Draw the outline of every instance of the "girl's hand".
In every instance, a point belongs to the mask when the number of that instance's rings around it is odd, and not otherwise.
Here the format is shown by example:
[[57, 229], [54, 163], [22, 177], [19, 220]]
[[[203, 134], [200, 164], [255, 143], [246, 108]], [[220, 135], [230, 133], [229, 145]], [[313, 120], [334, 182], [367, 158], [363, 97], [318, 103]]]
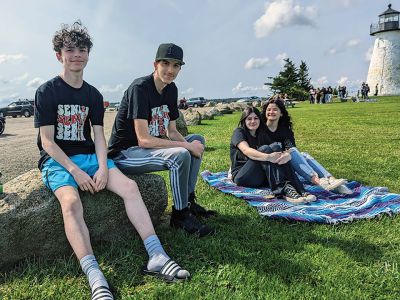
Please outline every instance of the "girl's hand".
[[286, 152], [282, 152], [276, 163], [281, 164], [279, 165], [284, 164], [285, 164], [291, 160], [291, 156], [290, 153], [285, 151]]
[[266, 161], [268, 161], [272, 163], [278, 163], [279, 158], [281, 157], [281, 153], [279, 152], [272, 152], [274, 153], [266, 154]]

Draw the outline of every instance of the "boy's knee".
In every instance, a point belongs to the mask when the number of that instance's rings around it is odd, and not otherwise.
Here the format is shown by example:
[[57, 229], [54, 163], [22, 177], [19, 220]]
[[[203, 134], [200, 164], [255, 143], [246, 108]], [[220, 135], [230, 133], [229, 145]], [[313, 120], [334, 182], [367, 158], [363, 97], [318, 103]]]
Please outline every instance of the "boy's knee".
[[135, 195], [139, 193], [139, 189], [137, 183], [133, 180], [126, 177], [126, 179], [125, 180], [120, 182], [120, 185], [118, 189], [118, 194], [124, 199], [132, 198], [130, 197], [133, 195]]
[[205, 144], [205, 138], [201, 135], [197, 134], [193, 134], [188, 136], [190, 141], [194, 141], [195, 140], [200, 141], [204, 146]]
[[139, 189], [137, 183], [133, 180], [129, 179], [127, 186], [129, 190], [129, 193], [138, 193], [139, 191]]
[[64, 216], [75, 216], [83, 214], [83, 207], [80, 199], [78, 195], [73, 194], [71, 195], [67, 195], [60, 201], [62, 209], [62, 212]]
[[200, 141], [204, 146], [205, 144], [205, 138], [201, 135], [195, 135], [195, 140], [196, 140]]
[[176, 155], [176, 161], [180, 163], [190, 162], [191, 158], [191, 154], [190, 153], [187, 149], [179, 147], [179, 148], [175, 149], [177, 150]]

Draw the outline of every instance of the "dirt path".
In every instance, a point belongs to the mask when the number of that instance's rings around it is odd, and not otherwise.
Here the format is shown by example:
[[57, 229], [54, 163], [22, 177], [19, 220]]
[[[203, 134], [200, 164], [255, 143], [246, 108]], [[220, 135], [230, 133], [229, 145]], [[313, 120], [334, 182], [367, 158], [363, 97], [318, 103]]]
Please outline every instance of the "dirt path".
[[[6, 118], [6, 125], [4, 133], [0, 137], [0, 170], [3, 174], [1, 181], [4, 183], [17, 176], [37, 167], [37, 162], [39, 158], [39, 152], [36, 144], [37, 134], [37, 130], [33, 124], [33, 117], [27, 118], [20, 117], [16, 118]], [[105, 117], [105, 134], [107, 141], [110, 135], [116, 112], [106, 112]]]

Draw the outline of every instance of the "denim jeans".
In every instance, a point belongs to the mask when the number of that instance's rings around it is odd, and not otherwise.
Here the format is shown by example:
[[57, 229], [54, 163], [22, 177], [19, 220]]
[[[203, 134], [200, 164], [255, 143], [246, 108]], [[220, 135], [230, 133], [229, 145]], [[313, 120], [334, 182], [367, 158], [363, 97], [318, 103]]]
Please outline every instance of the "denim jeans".
[[316, 175], [320, 178], [327, 178], [333, 176], [329, 172], [310, 155], [304, 152], [301, 153], [297, 148], [293, 147], [291, 150], [291, 158], [290, 162], [292, 166], [296, 173], [303, 177], [306, 181], [311, 182], [311, 178]]

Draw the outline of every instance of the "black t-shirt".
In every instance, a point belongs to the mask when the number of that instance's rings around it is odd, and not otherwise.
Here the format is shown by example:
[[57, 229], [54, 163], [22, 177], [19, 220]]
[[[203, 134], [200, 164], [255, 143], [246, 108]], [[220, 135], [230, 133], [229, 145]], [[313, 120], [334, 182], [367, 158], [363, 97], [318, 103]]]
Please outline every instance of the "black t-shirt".
[[287, 127], [279, 126], [275, 132], [270, 131], [268, 127], [266, 125], [266, 133], [270, 138], [273, 142], [279, 142], [284, 150], [288, 150], [289, 148], [296, 147], [294, 135], [293, 131]]
[[[34, 125], [36, 129], [42, 126], [54, 125], [54, 141], [63, 151], [67, 156], [95, 153], [95, 148], [94, 143], [91, 137], [91, 125], [98, 125], [103, 126], [104, 109], [102, 96], [98, 90], [84, 81], [82, 87], [78, 88], [74, 88], [68, 85], [59, 75], [43, 84], [37, 89], [35, 97], [35, 106]], [[50, 157], [43, 149], [39, 132], [37, 142], [41, 157], [38, 164], [40, 170], [44, 162]]]
[[118, 111], [113, 127], [108, 146], [109, 150], [109, 156], [112, 157], [120, 151], [133, 146], [137, 146], [138, 142], [133, 120], [138, 119], [143, 119], [148, 121], [148, 129], [150, 136], [159, 137], [165, 136], [170, 120], [176, 120], [179, 116], [179, 112], [177, 104], [177, 100], [178, 94], [176, 85], [172, 83], [164, 87], [161, 94], [158, 93], [154, 81], [153, 74], [136, 79], [125, 92]]
[[251, 148], [256, 149], [263, 145], [268, 145], [274, 142], [270, 140], [269, 137], [261, 133], [261, 131], [257, 132], [256, 137], [252, 136], [248, 131], [241, 127], [237, 127], [234, 131], [231, 138], [230, 148], [231, 170], [232, 177], [235, 178], [236, 175], [246, 162], [249, 158], [242, 153], [238, 147], [238, 146], [242, 141], [246, 141]]

